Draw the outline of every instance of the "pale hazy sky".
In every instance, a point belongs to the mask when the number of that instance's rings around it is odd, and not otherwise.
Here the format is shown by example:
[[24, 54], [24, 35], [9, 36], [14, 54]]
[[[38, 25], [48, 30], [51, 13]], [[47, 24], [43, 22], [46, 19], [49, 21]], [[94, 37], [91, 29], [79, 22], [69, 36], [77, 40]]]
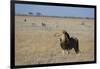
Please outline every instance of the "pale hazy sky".
[[78, 7], [72, 7], [62, 6], [64, 7], [58, 6], [50, 6], [44, 5], [46, 6], [42, 5], [36, 5], [22, 4], [16, 4], [15, 7], [15, 14], [28, 14], [28, 12], [32, 12], [34, 15], [38, 12], [39, 12], [46, 16], [46, 15], [51, 16], [67, 16], [80, 17], [89, 17], [94, 18], [94, 8], [86, 8], [80, 7], [82, 8]]

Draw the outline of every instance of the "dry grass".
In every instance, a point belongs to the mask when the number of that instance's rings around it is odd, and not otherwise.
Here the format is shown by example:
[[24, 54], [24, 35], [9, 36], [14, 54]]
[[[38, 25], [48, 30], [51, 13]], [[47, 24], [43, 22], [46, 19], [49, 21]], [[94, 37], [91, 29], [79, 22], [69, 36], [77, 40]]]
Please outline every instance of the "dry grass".
[[[73, 62], [91, 61], [95, 60], [94, 59], [94, 22], [93, 20], [79, 19], [70, 19], [60, 18], [40, 17], [30, 17], [16, 16], [15, 19], [15, 51], [15, 64], [18, 65], [42, 64], [52, 63], [56, 63]], [[63, 55], [62, 53], [62, 49], [60, 47], [59, 42], [55, 36], [54, 35], [57, 31], [64, 29], [71, 35], [69, 36], [77, 37], [79, 40], [79, 44], [80, 52], [77, 56], [77, 54], [75, 54], [74, 50], [71, 50], [71, 52], [72, 53]], [[46, 23], [46, 27], [41, 27], [41, 23], [43, 22]], [[24, 18], [27, 18], [27, 22], [23, 22]], [[83, 25], [81, 25], [81, 24], [83, 20], [85, 24]], [[35, 23], [34, 27], [33, 25], [32, 27], [32, 23]]]

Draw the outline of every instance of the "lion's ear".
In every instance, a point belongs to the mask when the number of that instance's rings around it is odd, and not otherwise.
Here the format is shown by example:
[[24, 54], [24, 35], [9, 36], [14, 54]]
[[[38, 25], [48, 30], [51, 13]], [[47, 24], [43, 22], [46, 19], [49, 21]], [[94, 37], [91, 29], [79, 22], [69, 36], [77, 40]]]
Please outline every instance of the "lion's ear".
[[56, 33], [55, 32], [54, 36], [58, 37], [62, 35], [60, 33]]

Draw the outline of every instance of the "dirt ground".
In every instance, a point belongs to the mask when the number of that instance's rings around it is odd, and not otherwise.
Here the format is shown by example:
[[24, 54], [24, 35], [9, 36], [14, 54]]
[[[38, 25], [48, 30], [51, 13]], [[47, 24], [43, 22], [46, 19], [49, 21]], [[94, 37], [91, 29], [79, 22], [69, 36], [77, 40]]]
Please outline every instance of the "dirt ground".
[[[72, 62], [79, 62], [90, 61], [94, 61], [94, 20], [92, 19], [80, 19], [62, 18], [46, 17], [24, 16], [15, 16], [15, 65], [30, 65], [39, 64], [62, 63], [67, 62], [65, 63]], [[62, 50], [60, 46], [59, 41], [58, 42], [57, 37], [53, 36], [58, 32], [62, 30], [66, 30], [72, 38], [73, 37], [77, 37], [79, 41], [79, 45], [80, 53], [78, 54], [75, 53], [74, 49], [72, 49], [70, 54], [66, 54], [64, 55], [62, 54]], [[26, 18], [26, 23], [25, 21]]]

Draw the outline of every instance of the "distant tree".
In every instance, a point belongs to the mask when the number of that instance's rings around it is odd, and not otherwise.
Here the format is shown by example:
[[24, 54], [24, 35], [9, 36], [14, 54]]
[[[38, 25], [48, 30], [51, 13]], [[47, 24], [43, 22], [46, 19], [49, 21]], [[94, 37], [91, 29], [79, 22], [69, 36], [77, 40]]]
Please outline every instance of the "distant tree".
[[37, 11], [36, 16], [41, 16], [42, 15], [39, 11], [38, 13]]
[[33, 13], [31, 12], [27, 13], [30, 15], [33, 15]]
[[89, 19], [89, 17], [86, 17], [86, 19]]

